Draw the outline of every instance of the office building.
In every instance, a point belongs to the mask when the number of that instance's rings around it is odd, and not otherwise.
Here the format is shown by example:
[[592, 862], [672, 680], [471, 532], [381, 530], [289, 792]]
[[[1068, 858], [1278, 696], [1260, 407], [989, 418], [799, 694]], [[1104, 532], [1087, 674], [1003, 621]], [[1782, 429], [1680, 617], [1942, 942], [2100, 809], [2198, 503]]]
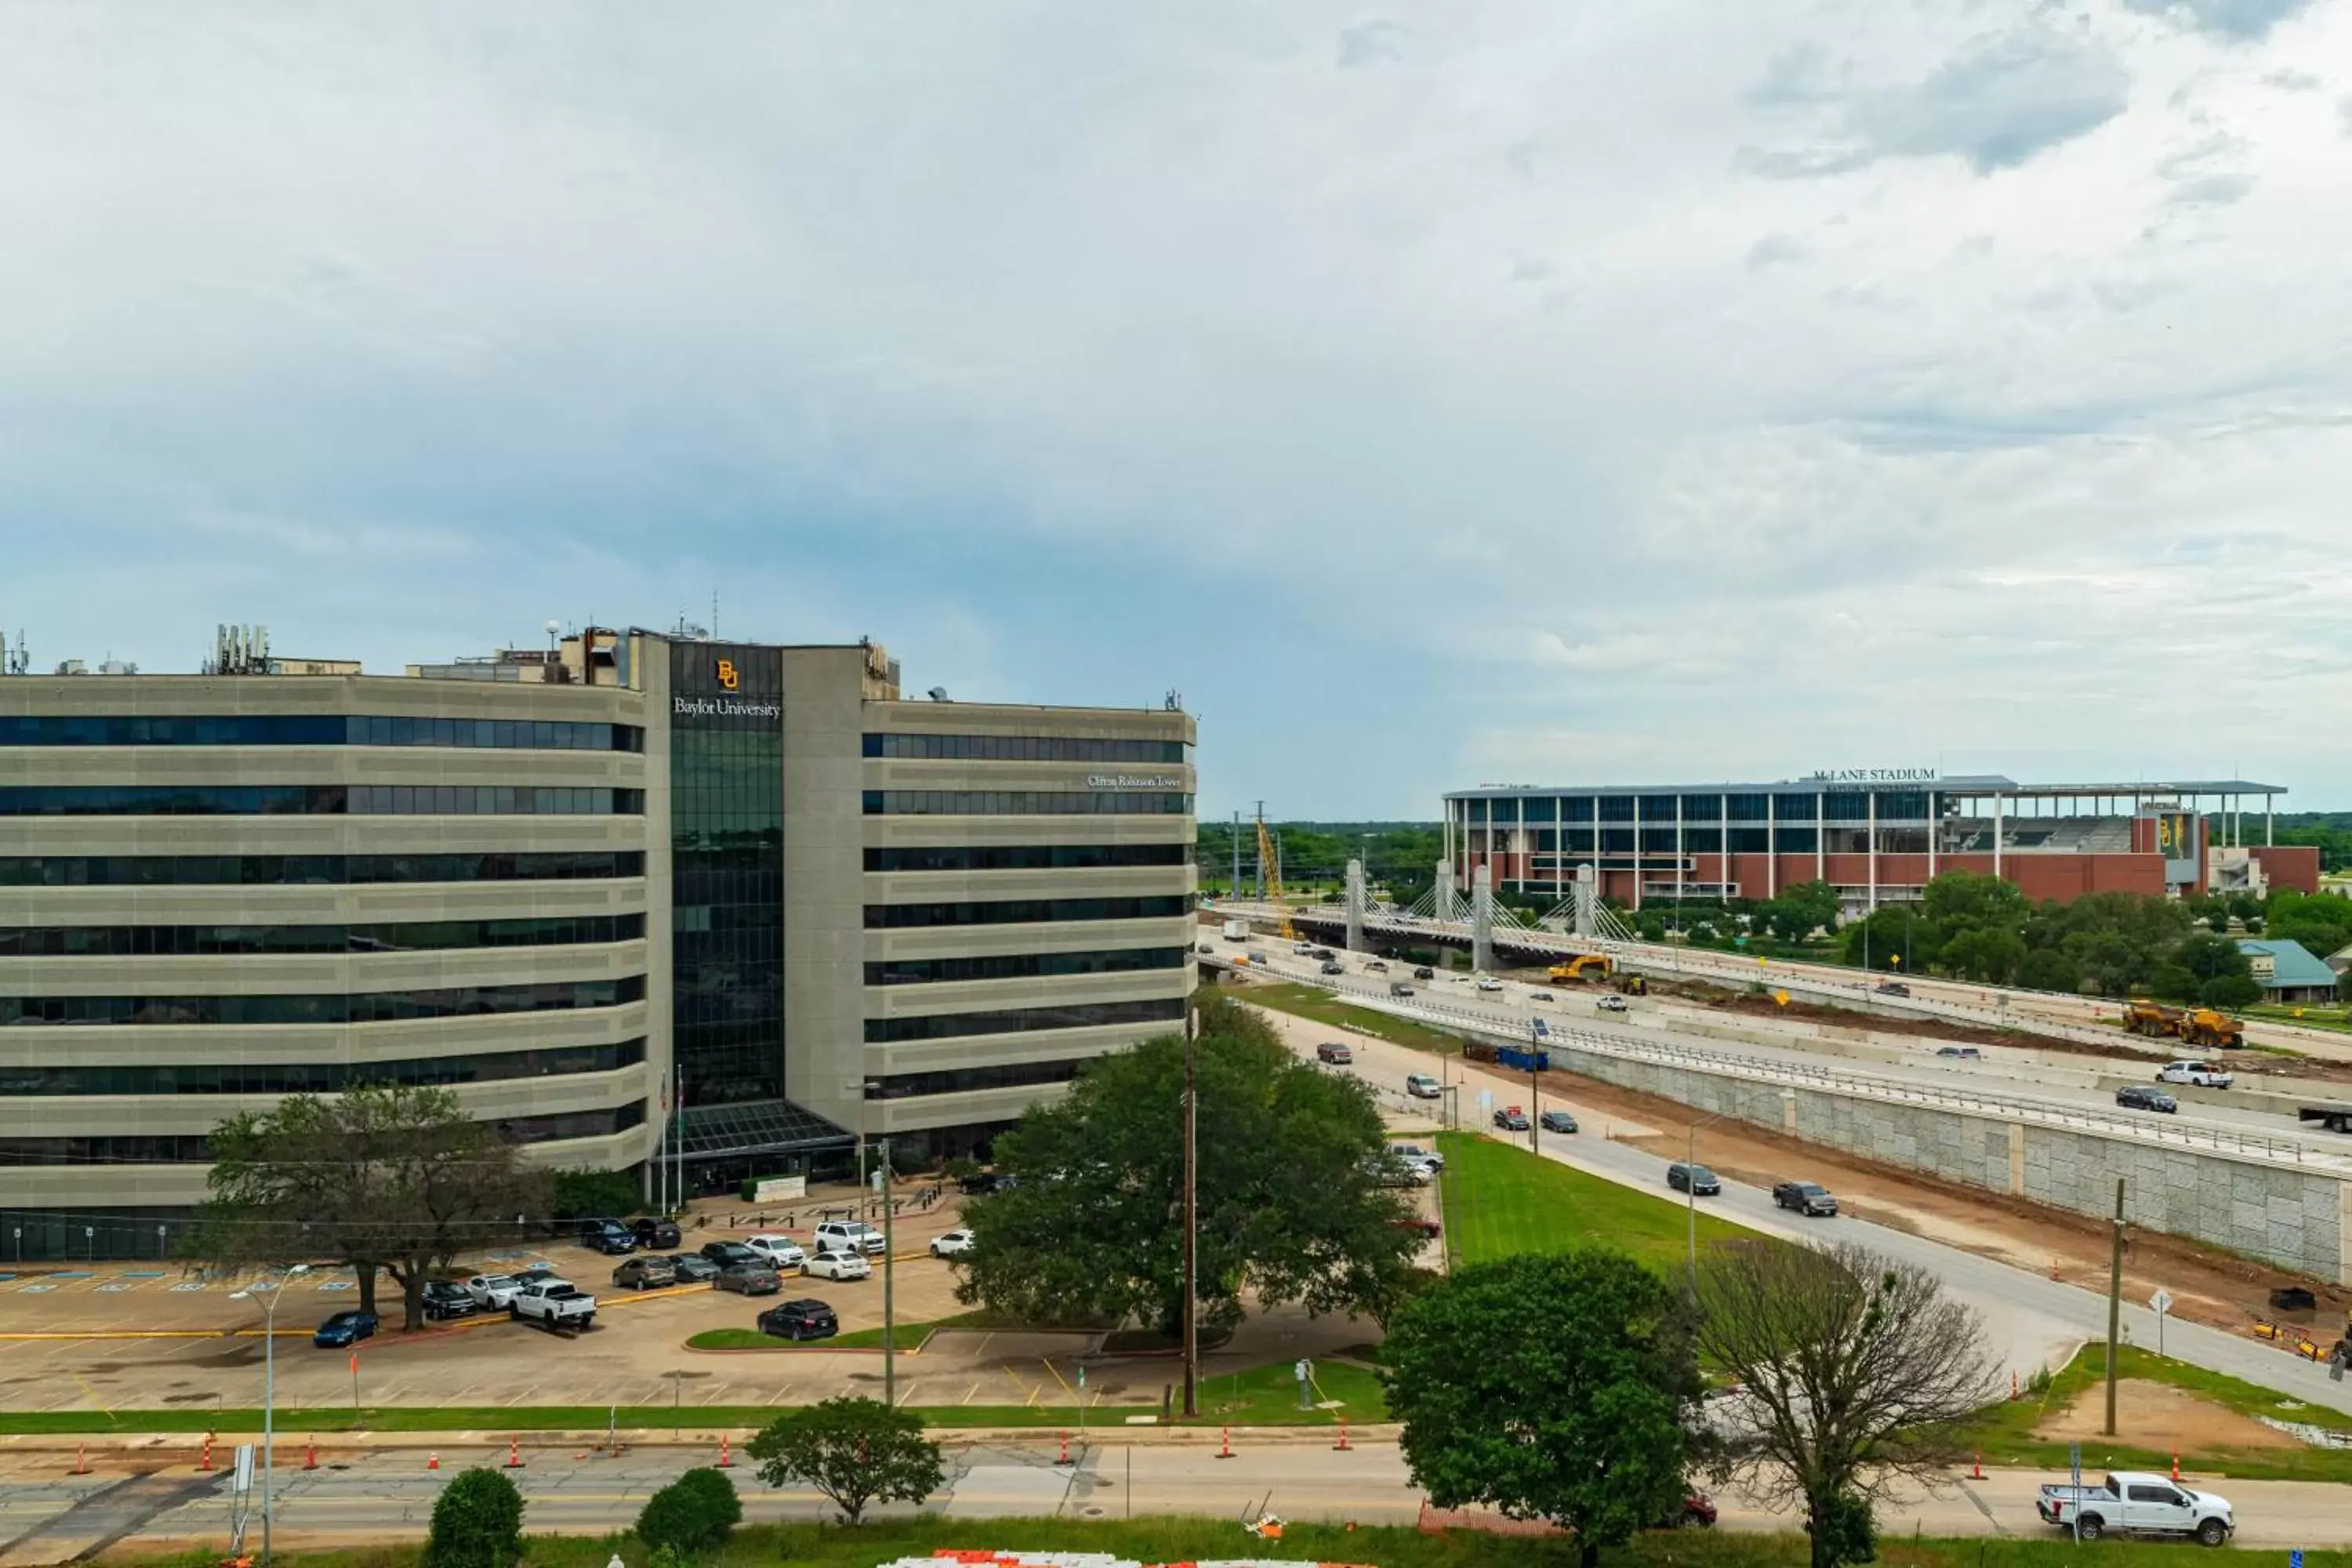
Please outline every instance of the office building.
[[1193, 721], [1183, 712], [902, 700], [897, 667], [879, 646], [790, 647], [596, 628], [538, 649], [413, 668], [408, 676], [277, 673], [268, 657], [212, 660], [219, 673], [24, 676], [0, 679], [0, 1222], [22, 1254], [155, 1255], [203, 1196], [208, 1129], [285, 1093], [383, 1080], [444, 1085], [551, 1164], [681, 1173], [690, 1191], [730, 1185], [744, 1175], [846, 1171], [859, 1139], [887, 1136], [909, 1158], [975, 1150], [1032, 1103], [1059, 1095], [1088, 1058], [1180, 1026], [1191, 934]]

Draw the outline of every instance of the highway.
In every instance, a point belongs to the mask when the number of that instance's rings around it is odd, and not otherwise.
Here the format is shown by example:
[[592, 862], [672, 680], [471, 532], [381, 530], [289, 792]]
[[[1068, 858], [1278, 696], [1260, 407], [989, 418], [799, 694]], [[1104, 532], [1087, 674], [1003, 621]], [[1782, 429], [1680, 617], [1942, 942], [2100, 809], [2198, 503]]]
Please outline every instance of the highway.
[[[1602, 952], [1629, 967], [1657, 974], [1678, 974], [1742, 986], [1759, 980], [1807, 995], [1916, 1016], [1942, 1017], [1993, 1027], [2026, 1027], [2084, 1043], [2116, 1043], [2121, 1033], [2113, 1024], [2118, 1005], [2110, 1000], [1972, 983], [1900, 976], [1910, 995], [1895, 996], [1877, 988], [1894, 975], [1864, 974], [1851, 968], [1775, 958], [1769, 960], [1679, 945], [1619, 941], [1521, 928], [1498, 908], [1495, 930], [1497, 942], [1549, 953]], [[2269, 1021], [2247, 1021], [2245, 1037], [2254, 1043], [2278, 1045], [2324, 1060], [2352, 1061], [2352, 1035]], [[1393, 942], [1440, 935], [1466, 945], [1472, 931], [1467, 920], [1440, 920], [1377, 905], [1366, 908], [1364, 924], [1368, 936]], [[1289, 910], [1267, 904], [1226, 900], [1203, 905], [1203, 911], [1274, 922], [1292, 914], [1344, 923], [1344, 910], [1336, 904]]]
[[[1844, 1216], [1831, 1222], [1803, 1221], [1772, 1205], [1767, 1191], [1727, 1180], [1720, 1198], [1706, 1200], [1710, 1211], [1768, 1234], [1814, 1239], [1832, 1234], [1930, 1269], [1985, 1317], [1990, 1342], [2004, 1366], [2021, 1374], [2063, 1362], [2076, 1344], [2105, 1335], [2106, 1300], [2097, 1294], [1912, 1234]], [[2352, 1414], [2352, 1382], [2332, 1382], [2325, 1368], [2265, 1344], [2175, 1319], [2163, 1329], [2169, 1355], [2331, 1408]], [[1441, 1070], [1431, 1057], [1369, 1036], [1270, 1013], [1293, 1047], [1309, 1057], [1318, 1039], [1345, 1038], [1357, 1060], [1348, 1070], [1391, 1096], [1401, 1090], [1406, 1074]], [[1640, 1190], [1664, 1193], [1664, 1158], [1588, 1134], [1542, 1134], [1543, 1155]], [[1528, 1086], [1520, 1076], [1455, 1061], [1441, 1069], [1464, 1087], [1457, 1099], [1465, 1125], [1483, 1125], [1479, 1093], [1492, 1093], [1497, 1104], [1528, 1104]], [[2144, 1304], [2127, 1300], [2121, 1317], [2130, 1342], [2151, 1345], [2158, 1339], [2156, 1317]]]
[[[2019, 1119], [2049, 1120], [2176, 1146], [2211, 1148], [2281, 1163], [2352, 1173], [2352, 1141], [2253, 1109], [2188, 1100], [2174, 1115], [2118, 1109], [2111, 1089], [2096, 1087], [2100, 1077], [2154, 1081], [2153, 1065], [2014, 1047], [1985, 1047], [1979, 1061], [1937, 1058], [1936, 1039], [1890, 1037], [1899, 1056], [1891, 1061], [1842, 1059], [1835, 1046], [1812, 1037], [1774, 1043], [1778, 1021], [1723, 1014], [1664, 999], [1631, 998], [1625, 1013], [1602, 1013], [1595, 993], [1503, 981], [1496, 991], [1479, 991], [1465, 976], [1444, 974], [1415, 985], [1412, 998], [1392, 997], [1389, 986], [1412, 972], [1400, 962], [1372, 972], [1364, 954], [1340, 953], [1345, 974], [1324, 975], [1318, 962], [1269, 937], [1241, 945], [1216, 941], [1201, 959], [1230, 967], [1243, 952], [1265, 955], [1247, 969], [1328, 989], [1358, 1005], [1527, 1041], [1539, 1018], [1549, 1031], [1579, 1031], [1579, 1042], [1635, 1055], [1682, 1054], [1750, 1064], [1757, 1071], [1881, 1097], [1942, 1099]], [[1728, 1041], [1697, 1032], [1701, 1027], [1717, 1034], [1730, 1027], [1760, 1038]]]
[[[1075, 1443], [1064, 1467], [1054, 1440], [949, 1440], [947, 1486], [925, 1509], [971, 1524], [971, 1547], [989, 1546], [988, 1520], [1055, 1515], [1080, 1519], [1176, 1514], [1238, 1520], [1264, 1508], [1290, 1520], [1412, 1524], [1423, 1503], [1393, 1440], [1375, 1439], [1338, 1452], [1324, 1433], [1305, 1440], [1235, 1433], [1234, 1459], [1217, 1459], [1215, 1436]], [[216, 1551], [227, 1542], [231, 1502], [224, 1472], [19, 1477], [20, 1455], [0, 1478], [0, 1568], [61, 1563], [114, 1545], [139, 1550]], [[336, 1453], [334, 1468], [278, 1470], [272, 1540], [282, 1549], [319, 1548], [421, 1537], [440, 1489], [468, 1466], [503, 1464], [504, 1448], [441, 1447], [442, 1469], [426, 1471], [424, 1448], [405, 1444]], [[621, 1451], [526, 1449], [524, 1468], [511, 1472], [526, 1500], [528, 1531], [594, 1534], [627, 1528], [654, 1489], [714, 1457], [707, 1447], [644, 1446]], [[1958, 1472], [1935, 1492], [1914, 1491], [1880, 1509], [1881, 1535], [2039, 1536], [2048, 1533], [2032, 1512], [2036, 1486], [2063, 1476], [1995, 1468], [1978, 1480]], [[2214, 1486], [2235, 1504], [2242, 1547], [2322, 1546], [2352, 1539], [2352, 1489], [2316, 1483], [2231, 1481]], [[767, 1489], [740, 1458], [733, 1478], [750, 1522], [827, 1518], [830, 1505], [807, 1488]], [[1717, 1491], [1722, 1529], [1789, 1531], [1796, 1522], [1734, 1492]], [[257, 1506], [248, 1526], [247, 1550], [258, 1547]], [[909, 1514], [908, 1504], [877, 1508], [879, 1516]]]

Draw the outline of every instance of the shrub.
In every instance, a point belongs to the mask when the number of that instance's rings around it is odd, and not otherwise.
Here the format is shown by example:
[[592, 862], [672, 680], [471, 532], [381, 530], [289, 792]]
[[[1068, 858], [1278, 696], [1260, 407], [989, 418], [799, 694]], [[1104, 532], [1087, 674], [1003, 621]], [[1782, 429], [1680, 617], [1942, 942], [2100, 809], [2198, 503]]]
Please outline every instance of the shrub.
[[2206, 982], [2199, 997], [2206, 1006], [2225, 1009], [2235, 1009], [2248, 1006], [2262, 999], [2262, 988], [2248, 975], [2222, 974]]
[[499, 1469], [478, 1468], [467, 1470], [453, 1479], [434, 1504], [428, 1539], [423, 1559], [425, 1568], [511, 1568], [522, 1552], [521, 1524], [525, 1504], [515, 1484]]
[[713, 1468], [693, 1468], [654, 1494], [642, 1510], [635, 1526], [636, 1535], [653, 1549], [667, 1548], [683, 1560], [724, 1543], [731, 1529], [742, 1520], [739, 1495], [730, 1478]]

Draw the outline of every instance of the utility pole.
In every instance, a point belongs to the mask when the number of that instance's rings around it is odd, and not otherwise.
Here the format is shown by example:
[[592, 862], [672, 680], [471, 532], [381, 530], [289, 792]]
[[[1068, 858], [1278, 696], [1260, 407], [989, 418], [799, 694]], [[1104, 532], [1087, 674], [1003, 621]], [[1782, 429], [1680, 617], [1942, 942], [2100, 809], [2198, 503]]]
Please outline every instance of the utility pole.
[[885, 1241], [883, 1279], [883, 1350], [887, 1408], [895, 1409], [895, 1335], [893, 1204], [889, 1188], [891, 1163], [889, 1139], [882, 1139], [879, 1147], [881, 1164], [876, 1179], [882, 1196], [882, 1229]]
[[1259, 831], [1255, 898], [1262, 903], [1266, 896], [1268, 869], [1264, 846], [1264, 804], [1262, 800], [1257, 803], [1255, 823]]
[[1188, 1418], [1197, 1417], [1197, 1345], [1195, 1296], [1197, 1259], [1196, 1167], [1196, 1047], [1197, 1010], [1188, 1000], [1184, 1022], [1181, 1209], [1182, 1237], [1182, 1296], [1181, 1311], [1183, 1371], [1183, 1415]]
[[1240, 879], [1241, 855], [1240, 823], [1241, 819], [1239, 810], [1235, 808], [1233, 815], [1232, 845], [1232, 877], [1228, 896], [1236, 902], [1242, 897], [1242, 887]]
[[1540, 1155], [1539, 1141], [1541, 1116], [1539, 1100], [1539, 1082], [1538, 1071], [1538, 1037], [1534, 1031], [1539, 1020], [1531, 1019], [1528, 1052], [1528, 1067], [1530, 1097], [1528, 1134], [1531, 1153]]
[[2104, 1434], [2110, 1436], [2116, 1435], [2117, 1363], [2125, 1231], [2125, 1179], [2116, 1179], [2116, 1207], [2111, 1245], [2110, 1291], [2105, 1391], [2105, 1396]]

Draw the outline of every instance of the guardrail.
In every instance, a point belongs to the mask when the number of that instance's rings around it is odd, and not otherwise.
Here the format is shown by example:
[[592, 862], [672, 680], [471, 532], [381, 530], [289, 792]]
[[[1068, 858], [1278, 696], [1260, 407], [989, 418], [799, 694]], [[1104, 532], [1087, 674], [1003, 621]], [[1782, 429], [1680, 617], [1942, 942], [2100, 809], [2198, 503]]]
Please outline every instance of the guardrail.
[[[1921, 1105], [2130, 1140], [2157, 1146], [2209, 1151], [2254, 1162], [2352, 1175], [2352, 1157], [2292, 1136], [2279, 1137], [2194, 1121], [2142, 1121], [2063, 1102], [1934, 1085], [1696, 1047], [1679, 1041], [1649, 1039], [1545, 1019], [1507, 1016], [1443, 1002], [1400, 998], [1349, 976], [1288, 976], [1268, 966], [1236, 964], [1231, 953], [1200, 955], [1202, 961], [1244, 974], [1265, 974], [1313, 985], [1378, 1011], [1418, 1021], [1442, 1023], [1517, 1047], [1536, 1039], [1542, 1045], [1561, 1045], [1618, 1058], [1675, 1066], [1716, 1075], [1840, 1093], [1857, 1099]], [[1531, 1031], [1536, 1021], [1545, 1025], [1540, 1037]]]

